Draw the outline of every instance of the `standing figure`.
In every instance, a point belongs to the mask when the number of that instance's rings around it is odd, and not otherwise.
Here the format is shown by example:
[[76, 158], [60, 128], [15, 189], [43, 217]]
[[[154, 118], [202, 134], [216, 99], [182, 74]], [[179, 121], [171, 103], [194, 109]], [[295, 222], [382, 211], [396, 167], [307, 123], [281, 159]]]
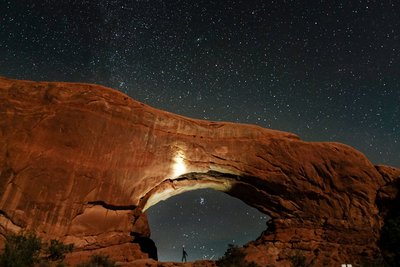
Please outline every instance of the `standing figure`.
[[182, 262], [187, 262], [187, 257], [188, 255], [183, 246], [182, 249]]

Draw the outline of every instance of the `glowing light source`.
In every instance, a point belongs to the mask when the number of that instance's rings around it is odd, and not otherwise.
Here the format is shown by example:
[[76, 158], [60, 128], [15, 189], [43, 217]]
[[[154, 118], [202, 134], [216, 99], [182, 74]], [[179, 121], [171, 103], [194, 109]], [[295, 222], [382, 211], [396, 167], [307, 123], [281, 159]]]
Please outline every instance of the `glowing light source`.
[[174, 159], [173, 170], [173, 178], [179, 177], [181, 175], [185, 173], [186, 173], [187, 169], [184, 160], [184, 155], [182, 151], [180, 151], [175, 155]]
[[[219, 178], [218, 181], [214, 180], [211, 176], [209, 181], [206, 177], [201, 183], [197, 180], [192, 183], [181, 187], [174, 184], [172, 188], [162, 188], [162, 191], [154, 192], [149, 198], [144, 206], [143, 211], [147, 210], [147, 209], [161, 201], [165, 200], [175, 195], [185, 192], [200, 189], [210, 188], [219, 191], [227, 192], [230, 191], [234, 183], [232, 180], [228, 179]], [[169, 175], [168, 179], [173, 180], [186, 173], [195, 171], [196, 172], [205, 172], [208, 170], [203, 170], [191, 168], [189, 170], [185, 162], [186, 160], [184, 152], [183, 152], [185, 148], [181, 146], [175, 146], [176, 151], [172, 160], [170, 177]], [[228, 173], [233, 174], [233, 172], [224, 169], [217, 166], [210, 166], [209, 170], [214, 170], [219, 171], [223, 173]], [[203, 205], [205, 204], [205, 199], [200, 199], [200, 204]]]

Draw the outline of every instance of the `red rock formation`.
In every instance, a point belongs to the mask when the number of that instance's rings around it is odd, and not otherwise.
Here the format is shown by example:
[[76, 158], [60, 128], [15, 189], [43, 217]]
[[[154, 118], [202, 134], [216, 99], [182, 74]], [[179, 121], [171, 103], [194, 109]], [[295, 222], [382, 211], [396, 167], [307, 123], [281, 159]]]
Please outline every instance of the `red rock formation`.
[[[97, 250], [106, 253], [121, 262], [147, 261], [148, 254], [141, 252], [138, 244], [131, 243], [132, 238], [138, 240], [149, 236], [147, 221], [142, 211], [161, 199], [194, 188], [208, 187], [225, 191], [273, 217], [268, 229], [259, 239], [244, 247], [248, 259], [263, 265], [289, 266], [288, 257], [300, 252], [317, 265], [336, 265], [346, 262], [356, 264], [363, 258], [373, 257], [379, 254], [378, 241], [385, 211], [385, 199], [394, 198], [389, 184], [400, 178], [400, 169], [373, 165], [364, 155], [350, 147], [339, 143], [304, 142], [294, 134], [271, 130], [251, 125], [194, 120], [152, 108], [136, 101], [117, 91], [96, 85], [21, 81], [0, 78], [0, 234], [32, 228], [45, 239], [57, 238], [67, 243], [73, 242], [78, 249], [69, 259], [72, 263], [81, 260]], [[382, 206], [376, 204], [378, 191]]]

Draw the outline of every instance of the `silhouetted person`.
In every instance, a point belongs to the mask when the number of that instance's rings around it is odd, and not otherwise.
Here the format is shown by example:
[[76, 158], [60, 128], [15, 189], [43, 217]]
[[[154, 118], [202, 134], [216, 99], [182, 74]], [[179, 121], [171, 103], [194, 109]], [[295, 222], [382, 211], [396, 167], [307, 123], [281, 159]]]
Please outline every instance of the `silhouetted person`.
[[187, 257], [188, 255], [183, 246], [182, 251], [182, 262], [187, 262]]

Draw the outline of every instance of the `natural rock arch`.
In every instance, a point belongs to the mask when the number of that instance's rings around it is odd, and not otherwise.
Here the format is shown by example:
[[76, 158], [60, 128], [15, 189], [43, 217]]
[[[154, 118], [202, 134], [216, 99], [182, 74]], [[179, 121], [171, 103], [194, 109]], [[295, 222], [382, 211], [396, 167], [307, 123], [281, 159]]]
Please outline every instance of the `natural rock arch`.
[[[210, 259], [217, 260], [227, 248], [229, 243], [244, 244], [259, 237], [267, 229], [266, 224], [271, 217], [256, 210], [243, 201], [242, 197], [233, 197], [229, 189], [241, 187], [245, 190], [245, 186], [240, 186], [235, 179], [224, 177], [221, 173], [212, 173], [206, 174], [185, 174], [179, 177], [179, 181], [163, 183], [160, 187], [154, 189], [149, 194], [153, 200], [151, 204], [147, 201], [143, 210], [146, 212], [151, 230], [151, 238], [155, 243], [150, 246], [153, 251], [158, 251], [159, 261], [180, 260], [180, 245], [187, 246], [191, 260], [210, 257]], [[232, 225], [241, 224], [246, 221], [249, 228], [235, 228], [226, 228], [227, 224]], [[219, 248], [215, 244], [213, 236], [218, 236]], [[189, 241], [190, 235], [197, 236], [196, 240]], [[185, 233], [191, 233], [185, 238], [179, 236]], [[223, 217], [225, 213], [225, 208], [230, 209], [226, 214], [227, 218]], [[172, 215], [169, 212], [171, 208], [175, 209]], [[198, 207], [192, 207], [193, 203], [197, 203]], [[247, 195], [253, 193], [246, 190]], [[208, 206], [202, 207], [206, 202]], [[192, 224], [195, 220], [200, 222]], [[185, 200], [189, 201], [186, 206]], [[173, 221], [164, 222], [169, 219]]]
[[219, 187], [271, 216], [271, 225], [261, 237], [247, 246], [246, 253], [249, 258], [261, 264], [288, 264], [288, 257], [298, 250], [318, 265], [360, 262], [361, 258], [372, 258], [379, 254], [378, 241], [386, 210], [385, 201], [394, 198], [397, 192], [385, 189], [400, 177], [400, 171], [394, 168], [374, 165], [361, 153], [348, 146], [339, 143], [305, 142], [294, 134], [271, 130], [251, 125], [194, 120], [152, 108], [131, 99], [122, 93], [97, 85], [19, 81], [0, 78], [0, 233], [32, 228], [45, 238], [58, 238], [66, 242], [73, 242], [81, 251], [75, 252], [70, 261], [81, 259], [93, 251], [111, 254], [115, 260], [132, 262], [149, 256], [140, 251], [139, 244], [131, 243], [132, 235], [137, 239], [149, 236], [148, 224], [142, 210], [172, 190], [201, 185]]

